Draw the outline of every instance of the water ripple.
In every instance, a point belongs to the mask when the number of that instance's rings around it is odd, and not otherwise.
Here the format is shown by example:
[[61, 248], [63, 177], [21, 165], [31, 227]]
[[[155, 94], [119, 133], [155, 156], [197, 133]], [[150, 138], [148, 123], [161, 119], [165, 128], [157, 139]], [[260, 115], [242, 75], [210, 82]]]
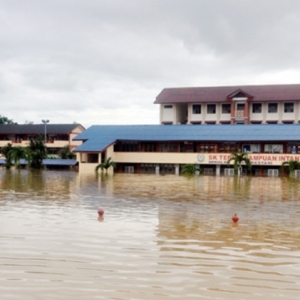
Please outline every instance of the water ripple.
[[[299, 240], [300, 236], [300, 188], [298, 182], [277, 179], [247, 178], [199, 177], [189, 179], [179, 176], [163, 176], [118, 174], [113, 177], [103, 178], [70, 172], [49, 172], [31, 173], [25, 170], [8, 172], [0, 169], [0, 286], [1, 300], [16, 299], [160, 299], [268, 299], [298, 299], [300, 290]], [[240, 215], [240, 224], [233, 225], [230, 218], [234, 212]], [[105, 210], [104, 218], [98, 218], [97, 211], [100, 206]], [[276, 194], [267, 192], [276, 185]]]

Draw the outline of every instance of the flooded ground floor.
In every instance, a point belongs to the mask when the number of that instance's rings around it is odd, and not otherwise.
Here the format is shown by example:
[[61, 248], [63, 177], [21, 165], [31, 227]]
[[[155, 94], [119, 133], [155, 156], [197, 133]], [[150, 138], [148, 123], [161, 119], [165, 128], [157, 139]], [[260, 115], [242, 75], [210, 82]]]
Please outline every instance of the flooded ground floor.
[[[181, 174], [185, 164], [153, 164], [125, 163], [117, 163], [116, 173], [124, 173], [147, 174], [173, 174], [177, 175]], [[288, 172], [287, 169], [282, 169], [281, 166], [273, 166], [263, 165], [265, 166], [258, 165], [254, 165], [251, 169], [247, 169], [244, 165], [241, 170], [241, 175], [255, 176], [272, 177], [286, 176]], [[232, 176], [235, 174], [233, 166], [225, 165], [199, 165], [196, 163], [195, 165], [199, 166], [201, 174], [206, 175], [217, 175]], [[295, 170], [297, 171], [293, 173], [296, 177], [300, 176], [300, 170]]]

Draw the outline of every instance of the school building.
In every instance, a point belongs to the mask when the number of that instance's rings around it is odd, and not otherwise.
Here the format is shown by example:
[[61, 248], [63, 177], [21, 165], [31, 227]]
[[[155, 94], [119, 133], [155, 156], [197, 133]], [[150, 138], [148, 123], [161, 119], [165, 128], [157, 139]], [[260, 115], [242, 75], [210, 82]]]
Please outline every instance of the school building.
[[240, 150], [247, 152], [252, 163], [252, 175], [263, 176], [277, 176], [279, 168], [283, 162], [291, 160], [300, 160], [300, 84], [292, 85], [242, 86], [191, 88], [172, 88], [164, 89], [157, 97], [154, 103], [160, 105], [160, 125], [93, 125], [73, 139], [83, 143], [75, 149], [79, 166], [79, 170], [83, 172], [94, 172], [95, 167], [109, 157], [117, 164], [116, 172], [137, 173], [179, 174], [184, 164], [200, 164], [205, 174], [213, 174], [220, 175], [233, 173], [233, 167], [226, 164], [231, 153]]

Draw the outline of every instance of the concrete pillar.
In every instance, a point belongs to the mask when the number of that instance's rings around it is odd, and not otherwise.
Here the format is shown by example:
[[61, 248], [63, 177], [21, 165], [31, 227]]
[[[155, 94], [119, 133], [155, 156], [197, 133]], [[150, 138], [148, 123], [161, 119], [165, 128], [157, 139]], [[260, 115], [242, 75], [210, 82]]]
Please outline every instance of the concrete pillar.
[[235, 124], [235, 113], [236, 115], [235, 109], [235, 105], [234, 100], [233, 102], [231, 98], [231, 124]]
[[179, 168], [180, 170], [179, 166], [180, 165], [175, 165], [175, 175], [179, 175]]
[[216, 165], [216, 175], [219, 176], [220, 176], [221, 172], [221, 166], [220, 165]]
[[160, 168], [158, 164], [155, 168], [155, 174], [157, 174], [157, 176], [160, 172]]
[[245, 103], [244, 112], [244, 122], [245, 124], [249, 124], [250, 115], [249, 112], [249, 102], [248, 99]]

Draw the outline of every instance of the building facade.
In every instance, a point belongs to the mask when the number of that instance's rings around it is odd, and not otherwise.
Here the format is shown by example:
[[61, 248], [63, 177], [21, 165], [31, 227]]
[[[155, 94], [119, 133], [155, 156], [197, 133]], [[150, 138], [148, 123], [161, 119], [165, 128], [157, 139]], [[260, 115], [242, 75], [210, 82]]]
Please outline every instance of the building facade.
[[41, 136], [45, 139], [45, 143], [47, 148], [48, 154], [58, 154], [61, 149], [66, 146], [69, 146], [71, 150], [72, 150], [81, 144], [81, 141], [75, 141], [72, 139], [85, 130], [85, 129], [82, 125], [78, 124], [26, 124], [22, 125], [16, 124], [7, 124], [3, 125], [0, 125], [0, 149], [10, 143], [14, 146], [28, 147], [30, 138], [35, 138]]
[[253, 167], [250, 174], [260, 176], [278, 176], [282, 163], [292, 160], [300, 161], [300, 84], [292, 85], [242, 86], [195, 88], [174, 88], [164, 89], [157, 97], [154, 103], [160, 105], [160, 125], [108, 126], [92, 126], [74, 139], [83, 142], [75, 150], [79, 164], [79, 170], [83, 172], [93, 172], [96, 166], [110, 156], [117, 165], [116, 172], [137, 173], [180, 174], [184, 164], [199, 164], [205, 174], [233, 174], [233, 166], [228, 164], [231, 153], [239, 151], [247, 152]]
[[291, 160], [300, 161], [300, 124], [250, 124], [246, 126], [236, 125], [175, 125], [171, 126], [161, 125], [106, 125], [92, 126], [75, 138], [84, 142], [75, 149], [80, 171], [85, 172], [94, 172], [96, 166], [110, 156], [117, 165], [116, 172], [129, 173], [180, 174], [184, 164], [199, 164], [205, 174], [217, 175], [232, 174], [233, 166], [227, 163], [232, 152], [242, 151], [247, 152], [253, 166], [250, 174], [259, 176], [278, 175], [282, 163]]
[[243, 86], [209, 87], [183, 88], [166, 88], [158, 95], [154, 103], [160, 105], [160, 124], [297, 124], [300, 120], [300, 84], [292, 84], [290, 85], [277, 85]]

